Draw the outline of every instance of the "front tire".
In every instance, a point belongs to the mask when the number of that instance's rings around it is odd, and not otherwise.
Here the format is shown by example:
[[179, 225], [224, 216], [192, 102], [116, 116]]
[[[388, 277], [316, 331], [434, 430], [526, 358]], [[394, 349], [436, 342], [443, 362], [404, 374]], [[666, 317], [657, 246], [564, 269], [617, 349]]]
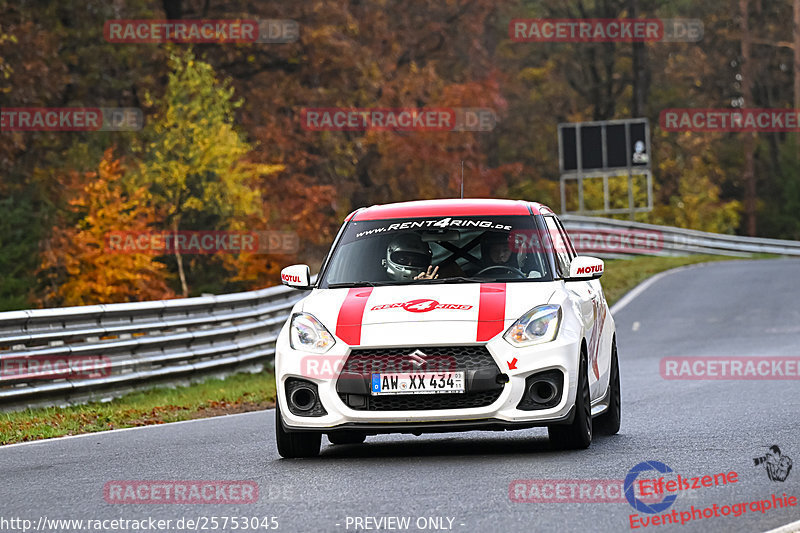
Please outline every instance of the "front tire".
[[548, 426], [548, 435], [551, 443], [559, 449], [587, 449], [591, 443], [592, 433], [591, 400], [588, 379], [588, 366], [586, 353], [582, 350], [579, 364], [578, 379], [575, 403], [575, 412], [572, 423], [565, 425], [558, 425]]
[[315, 432], [288, 432], [284, 427], [279, 405], [276, 400], [275, 434], [278, 452], [281, 456], [288, 459], [295, 458], [300, 458], [315, 457], [319, 455], [321, 443], [321, 433]]
[[595, 424], [596, 430], [598, 434], [609, 435], [617, 434], [620, 428], [621, 420], [621, 402], [619, 368], [616, 341], [614, 340], [612, 346], [612, 352], [609, 385], [610, 389], [609, 394], [609, 406], [606, 412], [597, 417]]

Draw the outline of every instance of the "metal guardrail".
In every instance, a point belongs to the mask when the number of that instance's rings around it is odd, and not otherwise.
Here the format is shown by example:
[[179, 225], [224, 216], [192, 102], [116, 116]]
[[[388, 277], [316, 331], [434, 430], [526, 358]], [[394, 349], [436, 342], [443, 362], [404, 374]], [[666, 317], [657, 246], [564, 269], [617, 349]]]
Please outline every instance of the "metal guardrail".
[[[14, 408], [45, 403], [78, 403], [87, 399], [115, 395], [157, 382], [183, 379], [195, 374], [218, 372], [242, 366], [272, 362], [277, 335], [294, 303], [303, 297], [303, 293], [287, 287], [279, 286], [256, 291], [185, 299], [19, 311], [0, 313], [0, 407]], [[73, 372], [63, 363], [80, 359], [96, 361], [103, 358], [95, 373]]]
[[560, 217], [579, 252], [609, 258], [620, 258], [638, 255], [649, 255], [672, 256], [698, 254], [708, 254], [746, 257], [755, 253], [764, 253], [789, 256], [800, 256], [800, 242], [787, 240], [748, 237], [711, 233], [694, 230], [611, 219], [573, 215], [561, 215]]
[[[174, 383], [190, 376], [235, 370], [247, 366], [262, 366], [273, 361], [275, 339], [293, 304], [304, 296], [303, 292], [279, 286], [256, 291], [205, 297], [147, 302], [19, 311], [0, 313], [0, 409], [11, 409], [32, 405], [73, 403], [116, 395], [164, 381]], [[661, 255], [710, 254], [743, 255], [761, 253], [800, 256], [800, 242], [731, 236], [646, 224], [565, 214], [562, 219], [579, 247], [583, 235], [589, 235], [589, 248], [579, 251], [607, 257], [623, 257], [642, 254]], [[51, 367], [36, 374], [29, 370], [42, 361], [68, 361], [83, 357], [104, 358], [105, 368], [99, 375], [72, 375], [67, 368], [57, 372]], [[621, 243], [620, 249], [592, 250], [592, 235], [601, 237], [604, 244]], [[650, 248], [624, 247], [625, 243], [637, 244], [636, 236], [659, 244]], [[15, 366], [27, 369], [23, 372], [15, 372]]]

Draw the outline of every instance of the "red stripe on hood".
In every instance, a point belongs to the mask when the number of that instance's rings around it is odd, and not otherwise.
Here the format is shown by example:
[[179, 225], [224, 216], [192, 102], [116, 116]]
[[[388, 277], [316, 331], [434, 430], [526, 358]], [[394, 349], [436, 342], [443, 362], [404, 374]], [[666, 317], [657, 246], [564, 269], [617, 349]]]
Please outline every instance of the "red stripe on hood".
[[350, 288], [339, 311], [336, 328], [336, 336], [349, 345], [360, 345], [363, 315], [368, 299], [372, 292], [372, 287], [364, 288]]
[[477, 342], [487, 341], [503, 331], [505, 314], [506, 296], [506, 283], [486, 283], [480, 285], [480, 293], [477, 332]]

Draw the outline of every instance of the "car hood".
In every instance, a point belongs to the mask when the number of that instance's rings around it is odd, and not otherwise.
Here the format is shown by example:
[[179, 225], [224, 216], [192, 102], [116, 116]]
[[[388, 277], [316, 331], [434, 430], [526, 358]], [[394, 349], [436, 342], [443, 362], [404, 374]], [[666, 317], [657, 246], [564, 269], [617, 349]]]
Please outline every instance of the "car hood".
[[428, 284], [393, 286], [326, 289], [316, 289], [303, 301], [302, 311], [312, 314], [340, 339], [351, 345], [370, 344], [379, 345], [432, 343], [436, 344], [485, 342], [500, 333], [521, 315], [535, 306], [547, 303], [556, 289], [555, 282], [516, 282], [512, 283], [484, 283]]

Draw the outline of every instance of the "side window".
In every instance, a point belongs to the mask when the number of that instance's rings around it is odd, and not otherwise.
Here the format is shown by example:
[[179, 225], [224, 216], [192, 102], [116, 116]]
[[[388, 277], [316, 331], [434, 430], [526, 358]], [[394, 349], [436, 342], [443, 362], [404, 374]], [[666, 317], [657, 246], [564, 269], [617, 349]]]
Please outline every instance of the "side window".
[[554, 217], [557, 224], [561, 232], [563, 240], [567, 245], [567, 250], [571, 259], [578, 255], [574, 247], [568, 234], [563, 226], [562, 222], [556, 217]]
[[569, 275], [570, 258], [569, 246], [559, 228], [555, 217], [551, 216], [545, 216], [544, 218], [553, 247], [553, 253], [558, 267], [560, 271], [561, 277], [565, 277]]

